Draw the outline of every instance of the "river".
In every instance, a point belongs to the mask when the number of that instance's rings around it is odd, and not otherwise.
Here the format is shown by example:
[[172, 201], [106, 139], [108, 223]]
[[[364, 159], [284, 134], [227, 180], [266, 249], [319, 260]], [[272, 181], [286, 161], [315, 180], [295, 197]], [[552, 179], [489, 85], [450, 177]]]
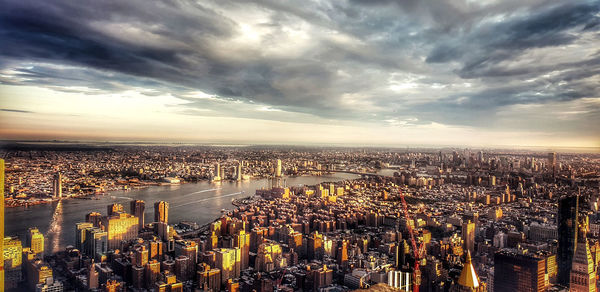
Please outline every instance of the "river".
[[[89, 200], [69, 199], [56, 203], [27, 207], [5, 208], [5, 235], [10, 236], [19, 236], [25, 246], [25, 235], [29, 227], [36, 227], [46, 235], [45, 250], [55, 252], [60, 250], [69, 245], [74, 245], [76, 223], [85, 221], [85, 214], [95, 211], [106, 214], [108, 205], [112, 203], [121, 203], [129, 213], [129, 201], [134, 199], [146, 201], [145, 216], [145, 222], [152, 222], [154, 214], [154, 201], [166, 201], [170, 203], [169, 216], [169, 223], [173, 224], [182, 221], [190, 221], [205, 224], [214, 220], [220, 216], [222, 209], [231, 209], [235, 207], [231, 204], [233, 199], [253, 195], [256, 189], [267, 188], [271, 185], [269, 178], [236, 182], [218, 182], [214, 183], [206, 181], [176, 185], [158, 186], [149, 187], [144, 189], [125, 191], [115, 191], [103, 196], [98, 200]], [[331, 182], [349, 179], [357, 178], [357, 175], [338, 173], [332, 175], [288, 177], [284, 178], [287, 186], [304, 185], [313, 185], [324, 182]]]

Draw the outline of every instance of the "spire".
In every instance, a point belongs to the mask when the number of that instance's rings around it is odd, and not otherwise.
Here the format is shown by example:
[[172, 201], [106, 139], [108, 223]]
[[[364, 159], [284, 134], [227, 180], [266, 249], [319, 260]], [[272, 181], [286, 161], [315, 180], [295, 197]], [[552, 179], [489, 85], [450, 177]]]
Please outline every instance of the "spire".
[[472, 261], [470, 251], [467, 251], [466, 260], [457, 283], [461, 286], [469, 288], [477, 288], [481, 285], [478, 277], [472, 264]]

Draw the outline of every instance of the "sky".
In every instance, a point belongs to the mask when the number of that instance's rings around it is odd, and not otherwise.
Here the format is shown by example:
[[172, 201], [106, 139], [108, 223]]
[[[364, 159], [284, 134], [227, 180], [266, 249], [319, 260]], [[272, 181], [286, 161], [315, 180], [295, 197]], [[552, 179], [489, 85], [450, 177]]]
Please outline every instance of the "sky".
[[488, 0], [342, 0], [320, 1], [251, 0], [159, 1], [136, 0], [120, 1], [52, 1], [0, 0], [0, 140], [73, 140], [277, 144], [336, 144], [385, 146], [428, 145], [580, 147], [600, 147], [600, 1]]

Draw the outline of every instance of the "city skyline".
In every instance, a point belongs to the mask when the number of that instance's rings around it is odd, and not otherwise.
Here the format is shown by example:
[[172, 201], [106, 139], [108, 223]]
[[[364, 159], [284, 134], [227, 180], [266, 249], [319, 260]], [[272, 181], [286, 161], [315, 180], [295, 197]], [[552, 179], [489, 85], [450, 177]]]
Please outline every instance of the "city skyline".
[[21, 1], [3, 1], [5, 9], [0, 12], [0, 33], [2, 37], [0, 71], [0, 140], [137, 141], [200, 143], [406, 146], [535, 147], [598, 147], [600, 143], [600, 87], [599, 55], [600, 7], [598, 1], [450, 1], [431, 3], [419, 1], [351, 1], [311, 1], [301, 3], [214, 1], [167, 3], [130, 1], [116, 4], [93, 2], [89, 3]]

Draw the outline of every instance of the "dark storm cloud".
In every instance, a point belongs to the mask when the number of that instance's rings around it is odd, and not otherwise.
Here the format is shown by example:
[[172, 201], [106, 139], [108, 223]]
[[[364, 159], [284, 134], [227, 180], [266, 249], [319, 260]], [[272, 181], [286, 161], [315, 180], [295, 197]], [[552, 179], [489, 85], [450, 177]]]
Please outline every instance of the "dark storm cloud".
[[[0, 83], [10, 85], [33, 85], [71, 92], [83, 87], [94, 89], [84, 93], [120, 92], [135, 88], [151, 89], [141, 92], [150, 98], [167, 92], [188, 102], [182, 112], [203, 115], [224, 115], [260, 118], [262, 113], [246, 114], [216, 101], [198, 101], [187, 97], [186, 92], [202, 91], [224, 101], [262, 104], [286, 111], [316, 115], [326, 119], [383, 120], [394, 118], [417, 117], [419, 123], [434, 122], [474, 126], [493, 123], [494, 112], [499, 108], [522, 104], [540, 104], [598, 97], [599, 54], [582, 53], [587, 43], [599, 43], [600, 1], [498, 1], [488, 4], [483, 1], [394, 1], [390, 0], [314, 1], [179, 1], [15, 1], [0, 1], [0, 68], [11, 71], [0, 76]], [[243, 30], [245, 12], [266, 14], [260, 26], [271, 30], [260, 41], [258, 49], [233, 41]], [[272, 55], [266, 52], [295, 39], [282, 41], [290, 29], [307, 28], [311, 48], [294, 54], [294, 44]], [[543, 54], [558, 54], [561, 49], [568, 60], [543, 60]], [[266, 119], [289, 119], [280, 113], [270, 113]], [[415, 90], [389, 90], [392, 84]], [[430, 90], [434, 86], [448, 88], [443, 90]]]
[[0, 111], [9, 112], [20, 113], [24, 113], [28, 114], [33, 113], [35, 112], [24, 110], [12, 109], [0, 108]]

